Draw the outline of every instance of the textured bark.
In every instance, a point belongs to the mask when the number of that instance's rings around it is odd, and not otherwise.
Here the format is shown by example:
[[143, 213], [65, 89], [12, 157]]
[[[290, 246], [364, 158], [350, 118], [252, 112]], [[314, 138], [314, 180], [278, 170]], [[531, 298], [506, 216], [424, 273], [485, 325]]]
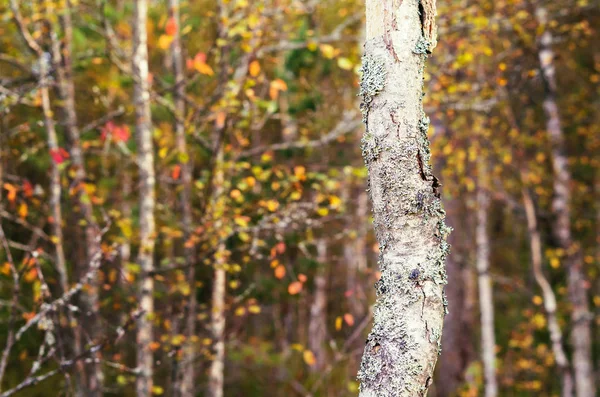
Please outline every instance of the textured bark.
[[479, 162], [478, 173], [479, 171], [479, 184], [476, 195], [477, 206], [476, 215], [477, 220], [476, 229], [476, 266], [478, 274], [478, 285], [479, 301], [481, 321], [481, 346], [484, 375], [485, 397], [496, 397], [498, 394], [498, 388], [495, 363], [496, 359], [495, 350], [496, 340], [494, 326], [494, 318], [493, 291], [490, 273], [490, 244], [488, 230], [488, 220], [489, 202], [487, 178], [488, 178], [487, 171], [484, 162], [487, 160], [483, 159]]
[[573, 239], [571, 232], [570, 205], [570, 192], [571, 176], [569, 168], [564, 134], [556, 100], [557, 88], [554, 64], [554, 53], [552, 49], [553, 37], [548, 27], [547, 12], [543, 7], [538, 7], [536, 14], [539, 24], [543, 30], [539, 39], [539, 59], [546, 92], [543, 106], [546, 117], [546, 128], [551, 146], [551, 158], [554, 174], [553, 186], [554, 190], [554, 195], [552, 203], [553, 221], [553, 232], [559, 247], [563, 249], [566, 255], [565, 260], [567, 271], [569, 298], [572, 305], [571, 319], [572, 323], [571, 342], [573, 350], [572, 362], [575, 380], [576, 397], [591, 397], [596, 395], [595, 380], [592, 359], [591, 316], [589, 312], [585, 277], [581, 252], [578, 245]]
[[443, 353], [440, 358], [435, 385], [436, 397], [446, 397], [455, 396], [460, 386], [466, 382], [465, 375], [466, 370], [474, 358], [473, 338], [474, 318], [473, 296], [475, 292], [475, 284], [472, 269], [469, 265], [465, 253], [469, 244], [469, 236], [459, 231], [466, 230], [459, 216], [458, 199], [446, 200], [447, 219], [449, 224], [458, 231], [452, 233], [449, 237], [449, 242], [452, 246], [452, 251], [447, 260], [448, 284], [445, 289], [450, 309], [444, 320], [444, 330], [442, 339]]
[[443, 287], [446, 282], [445, 259], [449, 249], [446, 238], [450, 230], [444, 223], [444, 214], [438, 192], [439, 182], [431, 172], [429, 143], [427, 133], [429, 122], [423, 111], [422, 101], [424, 60], [435, 44], [435, 29], [431, 24], [435, 15], [435, 2], [414, 0], [368, 0], [365, 53], [363, 59], [360, 91], [363, 101], [361, 105], [366, 131], [362, 141], [363, 156], [368, 169], [368, 180], [374, 216], [374, 226], [380, 251], [379, 262], [381, 277], [376, 286], [378, 298], [374, 308], [374, 324], [367, 340], [359, 372], [360, 396], [425, 396], [431, 383], [434, 369], [441, 347], [441, 335], [445, 309]]
[[540, 233], [537, 224], [537, 220], [534, 203], [528, 191], [524, 188], [523, 193], [523, 201], [526, 213], [530, 242], [531, 255], [534, 277], [542, 292], [544, 308], [547, 314], [547, 323], [553, 350], [554, 357], [562, 379], [562, 397], [573, 397], [573, 380], [568, 359], [562, 345], [563, 341], [562, 332], [559, 325], [556, 312], [557, 308], [556, 297], [551, 285], [545, 276], [542, 269], [543, 264], [542, 247]]
[[314, 353], [316, 360], [315, 365], [311, 366], [311, 370], [317, 372], [323, 369], [326, 363], [325, 345], [327, 333], [326, 327], [327, 323], [327, 271], [327, 241], [320, 238], [317, 242], [317, 259], [319, 266], [314, 280], [315, 284], [315, 288], [313, 300], [310, 308], [309, 335], [308, 347]]
[[[62, 44], [59, 40], [55, 29], [51, 29], [52, 53], [52, 61], [56, 76], [58, 92], [62, 105], [62, 113], [63, 123], [69, 142], [69, 153], [74, 177], [70, 185], [75, 195], [76, 204], [79, 209], [79, 221], [84, 226], [85, 240], [85, 255], [77, 264], [77, 272], [78, 276], [88, 273], [93, 259], [100, 250], [100, 246], [98, 236], [100, 232], [94, 216], [90, 198], [85, 189], [86, 174], [85, 161], [81, 144], [77, 117], [75, 91], [72, 67], [72, 39], [71, 2], [66, 0], [64, 9], [59, 10], [60, 22], [63, 33]], [[82, 295], [80, 299], [85, 317], [80, 320], [80, 329], [76, 330], [75, 353], [80, 354], [88, 340], [98, 341], [102, 333], [97, 320], [99, 306], [97, 272], [93, 272], [93, 276], [89, 280], [89, 287]], [[85, 370], [79, 369], [77, 395], [91, 397], [101, 395], [103, 376], [99, 363], [99, 353], [94, 353]]]
[[137, 159], [139, 170], [139, 223], [140, 243], [137, 261], [142, 272], [139, 282], [138, 299], [141, 310], [145, 313], [139, 318], [136, 341], [137, 345], [137, 363], [138, 375], [136, 379], [136, 395], [142, 397], [151, 395], [153, 383], [153, 356], [150, 345], [153, 340], [153, 328], [151, 318], [154, 312], [154, 303], [153, 296], [154, 286], [153, 279], [150, 274], [154, 269], [153, 257], [155, 242], [155, 220], [154, 216], [155, 202], [155, 187], [154, 154], [150, 105], [150, 96], [146, 23], [147, 19], [147, 0], [136, 0], [134, 4], [134, 24], [132, 69], [134, 80], [134, 102], [136, 110], [136, 127]]

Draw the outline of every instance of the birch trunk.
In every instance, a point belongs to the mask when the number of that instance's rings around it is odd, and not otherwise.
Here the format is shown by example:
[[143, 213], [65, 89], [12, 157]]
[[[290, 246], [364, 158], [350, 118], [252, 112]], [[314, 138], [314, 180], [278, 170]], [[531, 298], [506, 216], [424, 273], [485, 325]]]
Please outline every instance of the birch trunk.
[[543, 106], [546, 117], [546, 128], [551, 146], [551, 158], [554, 174], [554, 195], [552, 203], [553, 221], [553, 231], [559, 246], [566, 253], [565, 262], [567, 271], [569, 298], [572, 305], [571, 319], [572, 323], [571, 342], [573, 349], [573, 366], [576, 393], [577, 397], [591, 397], [596, 395], [595, 380], [592, 359], [591, 316], [589, 312], [585, 277], [582, 258], [579, 246], [573, 239], [571, 232], [570, 207], [570, 190], [571, 178], [566, 151], [566, 146], [556, 99], [557, 88], [554, 64], [554, 53], [552, 48], [553, 38], [548, 26], [548, 19], [547, 12], [542, 6], [536, 10], [536, 16], [543, 30], [539, 40], [540, 49], [538, 54], [546, 93]]
[[326, 337], [327, 313], [326, 314], [327, 304], [327, 243], [325, 239], [319, 239], [317, 242], [317, 253], [318, 269], [315, 278], [315, 290], [313, 300], [310, 309], [309, 332], [309, 337], [308, 348], [314, 353], [316, 360], [315, 364], [310, 368], [314, 372], [318, 372], [324, 368], [326, 361], [325, 347]]
[[[62, 103], [62, 114], [63, 122], [69, 142], [69, 156], [72, 164], [73, 180], [70, 185], [75, 193], [76, 204], [79, 209], [79, 220], [84, 227], [85, 239], [85, 257], [77, 265], [78, 275], [83, 275], [89, 271], [92, 260], [100, 250], [100, 246], [98, 236], [100, 232], [94, 216], [91, 201], [85, 189], [86, 171], [78, 124], [72, 66], [72, 28], [71, 11], [72, 5], [70, 1], [66, 1], [63, 9], [59, 10], [60, 22], [63, 33], [62, 44], [59, 40], [55, 29], [51, 29], [52, 55], [52, 61], [56, 76], [58, 93]], [[80, 298], [85, 317], [80, 319], [81, 329], [76, 330], [75, 350], [76, 354], [80, 354], [88, 340], [99, 340], [101, 332], [97, 319], [99, 307], [98, 288], [98, 275], [95, 271], [89, 282], [89, 287]], [[101, 395], [103, 376], [99, 362], [99, 353], [94, 353], [85, 371], [80, 371], [77, 392], [78, 396], [92, 397]]]
[[[212, 308], [211, 315], [211, 330], [213, 338], [213, 348], [214, 356], [209, 369], [208, 397], [223, 397], [225, 356], [225, 329], [226, 323], [225, 312], [226, 290], [226, 271], [227, 253], [225, 244], [222, 241], [218, 246], [215, 258], [213, 285], [211, 301]], [[218, 149], [215, 168], [213, 205], [212, 206], [213, 216], [222, 211], [218, 208], [223, 205], [222, 200], [224, 179], [223, 160], [223, 150], [220, 146]], [[215, 220], [217, 228], [223, 225], [221, 220]]]
[[461, 220], [459, 202], [458, 198], [454, 198], [445, 201], [446, 205], [448, 223], [458, 230], [449, 236], [449, 242], [452, 246], [452, 251], [447, 260], [448, 284], [445, 289], [450, 310], [444, 321], [444, 330], [442, 339], [443, 351], [440, 361], [435, 385], [436, 397], [448, 397], [456, 395], [459, 387], [465, 383], [465, 372], [474, 357], [473, 338], [474, 312], [472, 302], [472, 298], [474, 287], [473, 273], [465, 254], [466, 249], [465, 245], [469, 245], [469, 236], [465, 233], [460, 231], [469, 230]]
[[138, 375], [136, 381], [136, 391], [138, 397], [151, 396], [153, 383], [153, 356], [150, 345], [153, 340], [153, 328], [151, 317], [154, 311], [154, 302], [153, 298], [154, 286], [153, 279], [150, 273], [154, 269], [153, 258], [155, 242], [155, 221], [154, 217], [155, 201], [155, 185], [154, 156], [150, 102], [149, 72], [147, 42], [147, 0], [136, 0], [134, 4], [134, 26], [132, 68], [134, 80], [134, 102], [136, 110], [136, 125], [137, 159], [139, 170], [139, 223], [140, 243], [137, 261], [140, 267], [142, 274], [139, 287], [138, 296], [140, 307], [144, 314], [139, 318], [136, 341], [137, 345], [137, 363]]
[[523, 188], [523, 202], [525, 208], [530, 239], [530, 246], [534, 277], [542, 292], [544, 308], [547, 314], [547, 321], [554, 357], [562, 379], [562, 397], [573, 397], [573, 382], [568, 359], [562, 345], [563, 336], [558, 321], [556, 313], [557, 306], [556, 297], [552, 288], [545, 276], [542, 269], [543, 258], [542, 253], [542, 246], [540, 234], [537, 224], [537, 220], [534, 203], [528, 191]]
[[214, 273], [212, 297], [211, 329], [213, 337], [213, 345], [214, 357], [209, 370], [208, 397], [223, 397], [224, 379], [225, 341], [225, 307], [226, 285], [226, 273], [224, 260], [225, 250], [224, 244], [220, 244], [218, 250]]
[[360, 91], [363, 100], [361, 107], [366, 128], [362, 141], [363, 156], [368, 169], [368, 181], [373, 209], [375, 231], [380, 250], [379, 261], [381, 277], [376, 286], [378, 298], [374, 310], [374, 324], [367, 340], [358, 376], [361, 384], [360, 393], [361, 397], [425, 396], [432, 381], [433, 372], [441, 347], [441, 335], [445, 309], [443, 287], [446, 282], [445, 259], [449, 249], [446, 238], [450, 230], [444, 223], [444, 214], [438, 192], [439, 182], [431, 172], [429, 142], [427, 135], [429, 120], [424, 113], [422, 104], [423, 86], [423, 71], [427, 55], [435, 45], [435, 2], [431, 0], [367, 0], [367, 22]]
[[481, 345], [485, 387], [485, 397], [496, 397], [498, 393], [495, 362], [496, 361], [495, 348], [496, 342], [494, 326], [494, 319], [493, 292], [490, 274], [490, 244], [488, 230], [488, 220], [489, 202], [487, 178], [488, 178], [487, 171], [484, 163], [486, 159], [480, 160], [478, 169], [479, 175], [479, 184], [476, 195], [476, 200], [477, 204], [476, 215], [477, 222], [476, 227], [476, 266], [478, 274], [478, 283], [479, 299], [481, 322]]
[[190, 159], [187, 147], [185, 127], [185, 81], [184, 68], [180, 29], [180, 0], [169, 0], [169, 16], [176, 27], [171, 46], [172, 64], [176, 83], [174, 91], [175, 105], [175, 123], [176, 141], [181, 170], [181, 182], [179, 198], [183, 231], [185, 265], [188, 270], [187, 275], [190, 286], [190, 293], [187, 306], [185, 321], [186, 321], [185, 330], [187, 345], [184, 349], [181, 368], [182, 374], [181, 388], [180, 392], [182, 397], [191, 397], [195, 396], [194, 380], [195, 376], [194, 367], [194, 346], [191, 341], [196, 331], [196, 272], [194, 260], [195, 252], [193, 248], [187, 244], [192, 232], [192, 208], [191, 204], [192, 190], [192, 173]]
[[[55, 249], [55, 265], [59, 278], [61, 293], [68, 291], [68, 276], [63, 245], [61, 198], [62, 192], [60, 180], [60, 171], [57, 163], [52, 160], [50, 171], [50, 196], [49, 201], [52, 219], [51, 224], [52, 238]], [[47, 135], [47, 142], [50, 153], [57, 152], [59, 148], [53, 113], [51, 107], [48, 87], [49, 83], [49, 54], [44, 52], [39, 55], [39, 80], [42, 106], [44, 117], [44, 123]]]

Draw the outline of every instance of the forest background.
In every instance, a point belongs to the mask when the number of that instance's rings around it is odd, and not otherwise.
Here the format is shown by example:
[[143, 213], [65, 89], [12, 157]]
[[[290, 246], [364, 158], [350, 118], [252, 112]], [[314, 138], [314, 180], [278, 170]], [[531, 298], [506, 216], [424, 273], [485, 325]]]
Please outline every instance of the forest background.
[[[1, 0], [0, 15], [0, 396], [98, 395], [243, 396], [349, 396], [358, 394], [357, 374], [379, 275], [361, 147], [363, 131], [358, 95], [365, 15], [363, 1], [225, 0], [209, 1], [151, 0]], [[452, 250], [447, 260], [449, 313], [445, 319], [441, 354], [429, 396], [504, 396], [564, 396], [564, 381], [587, 365], [592, 381], [600, 379], [600, 104], [599, 2], [584, 0], [438, 1], [438, 44], [426, 67], [424, 106], [430, 119], [431, 163], [441, 182]], [[577, 337], [578, 327], [590, 337], [587, 344]]]

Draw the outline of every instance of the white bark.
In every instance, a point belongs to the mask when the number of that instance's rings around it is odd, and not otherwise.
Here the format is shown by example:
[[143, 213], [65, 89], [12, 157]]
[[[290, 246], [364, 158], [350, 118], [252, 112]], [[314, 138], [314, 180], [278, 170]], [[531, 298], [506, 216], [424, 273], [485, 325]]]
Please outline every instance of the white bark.
[[217, 254], [217, 259], [214, 272], [212, 297], [211, 328], [213, 339], [213, 348], [214, 356], [209, 371], [208, 397], [223, 397], [225, 356], [225, 324], [226, 326], [225, 316], [226, 278], [225, 261], [224, 262], [225, 249], [224, 244], [220, 244]]
[[579, 246], [573, 239], [571, 232], [570, 205], [570, 190], [571, 178], [566, 151], [565, 139], [561, 124], [560, 116], [556, 102], [557, 88], [554, 63], [554, 53], [552, 49], [553, 36], [548, 28], [547, 11], [542, 7], [538, 7], [536, 14], [540, 25], [543, 30], [539, 40], [540, 49], [538, 54], [546, 91], [543, 107], [546, 117], [546, 129], [551, 145], [551, 157], [554, 174], [554, 195], [552, 205], [552, 209], [554, 217], [553, 231], [560, 247], [566, 254], [565, 263], [567, 270], [569, 296], [572, 306], [571, 319], [572, 323], [571, 342], [573, 349], [573, 356], [572, 361], [575, 380], [576, 397], [591, 397], [596, 395], [595, 380], [592, 358], [591, 317], [589, 312], [585, 277], [582, 258]]
[[489, 271], [490, 267], [490, 244], [488, 232], [488, 222], [489, 200], [487, 190], [487, 171], [484, 164], [486, 159], [480, 160], [478, 169], [479, 175], [479, 185], [476, 196], [477, 205], [476, 216], [477, 220], [476, 229], [476, 266], [478, 274], [478, 285], [481, 322], [481, 342], [482, 358], [484, 374], [485, 397], [496, 397], [498, 394], [498, 388], [495, 363], [496, 359], [495, 350], [496, 343], [494, 325], [494, 311], [492, 285], [491, 279]]
[[310, 368], [314, 371], [319, 371], [323, 369], [326, 362], [325, 349], [325, 345], [327, 333], [327, 315], [326, 311], [327, 307], [327, 243], [325, 239], [319, 239], [317, 242], [317, 259], [319, 267], [314, 280], [315, 284], [315, 290], [310, 309], [308, 348], [314, 353], [316, 360], [315, 364]]
[[[58, 164], [52, 160], [50, 172], [50, 194], [49, 203], [52, 216], [51, 228], [53, 241], [55, 248], [55, 266], [59, 276], [59, 281], [62, 293], [68, 291], [68, 276], [63, 245], [62, 218], [61, 201], [62, 190], [60, 180], [60, 172]], [[50, 100], [48, 85], [50, 54], [46, 53], [41, 53], [39, 57], [39, 79], [42, 107], [44, 115], [44, 123], [47, 135], [47, 140], [48, 148], [50, 152], [58, 151], [59, 147]]]
[[568, 359], [562, 345], [562, 332], [556, 314], [557, 307], [556, 298], [552, 287], [543, 272], [542, 267], [543, 262], [541, 236], [537, 224], [537, 220], [534, 203], [528, 191], [523, 188], [523, 200], [525, 208], [530, 239], [530, 245], [534, 277], [542, 292], [544, 308], [547, 314], [547, 321], [554, 357], [562, 379], [562, 397], [573, 397], [573, 381]]
[[[211, 329], [213, 340], [213, 351], [214, 355], [209, 370], [208, 397], [223, 397], [224, 389], [225, 348], [226, 312], [226, 271], [225, 267], [228, 254], [224, 243], [219, 243], [215, 256], [214, 273], [212, 289], [211, 306]], [[224, 189], [223, 149], [219, 148], [217, 154], [215, 169], [213, 201], [210, 209], [213, 215], [220, 212], [220, 208], [223, 204], [222, 196]], [[217, 228], [222, 225], [222, 220], [215, 219]]]
[[147, 0], [136, 0], [134, 4], [134, 28], [132, 69], [134, 77], [134, 101], [136, 109], [136, 126], [137, 160], [139, 168], [139, 195], [140, 243], [137, 261], [142, 272], [139, 282], [138, 299], [141, 309], [144, 313], [139, 319], [136, 339], [137, 347], [137, 368], [139, 372], [136, 381], [136, 391], [138, 397], [151, 396], [153, 383], [153, 355], [150, 345], [153, 340], [153, 328], [151, 317], [154, 312], [154, 302], [153, 298], [154, 286], [153, 279], [149, 272], [154, 270], [153, 258], [155, 242], [155, 220], [154, 216], [155, 202], [155, 187], [154, 154], [150, 105], [150, 96], [146, 22], [147, 18]]
[[358, 377], [361, 383], [359, 395], [384, 397], [399, 396], [425, 396], [432, 381], [433, 372], [441, 347], [441, 336], [445, 307], [443, 289], [446, 279], [444, 260], [450, 248], [445, 239], [450, 230], [444, 223], [444, 214], [438, 192], [439, 183], [431, 172], [429, 144], [427, 133], [429, 120], [423, 112], [422, 101], [425, 58], [435, 43], [435, 28], [432, 22], [435, 15], [435, 2], [414, 0], [368, 0], [365, 53], [363, 59], [361, 89], [363, 100], [361, 107], [366, 125], [366, 132], [362, 141], [363, 156], [369, 171], [368, 180], [374, 215], [374, 226], [380, 250], [379, 263], [381, 277], [376, 286], [378, 298], [374, 310], [374, 324], [367, 340]]

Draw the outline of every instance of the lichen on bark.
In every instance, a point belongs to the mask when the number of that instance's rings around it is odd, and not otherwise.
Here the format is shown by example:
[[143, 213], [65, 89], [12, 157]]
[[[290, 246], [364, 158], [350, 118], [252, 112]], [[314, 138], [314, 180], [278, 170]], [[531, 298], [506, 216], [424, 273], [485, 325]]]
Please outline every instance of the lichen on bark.
[[[424, 35], [436, 27], [424, 29], [422, 16], [425, 9], [435, 10], [435, 3], [427, 0], [425, 6], [418, 0], [367, 0], [367, 33], [360, 88], [362, 99], [361, 109], [366, 128], [362, 141], [362, 152], [369, 172], [368, 183], [373, 210], [373, 221], [380, 252], [378, 261], [381, 277], [376, 284], [377, 300], [373, 310], [374, 324], [367, 340], [358, 376], [361, 396], [393, 397], [400, 396], [424, 396], [431, 382], [434, 367], [441, 349], [442, 324], [448, 306], [443, 290], [446, 281], [445, 260], [450, 250], [446, 239], [451, 230], [444, 222], [445, 215], [438, 190], [440, 184], [431, 171], [429, 142], [428, 138], [429, 118], [424, 114], [422, 103], [424, 63], [435, 39]], [[377, 26], [382, 21], [393, 21], [391, 26]]]

